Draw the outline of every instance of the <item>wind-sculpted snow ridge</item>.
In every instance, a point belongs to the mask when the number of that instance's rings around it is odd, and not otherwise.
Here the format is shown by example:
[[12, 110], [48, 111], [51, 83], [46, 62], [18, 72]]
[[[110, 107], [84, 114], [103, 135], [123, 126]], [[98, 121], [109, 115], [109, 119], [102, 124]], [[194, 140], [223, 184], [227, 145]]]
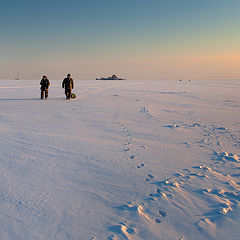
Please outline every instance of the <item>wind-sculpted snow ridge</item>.
[[[172, 177], [162, 180], [150, 173], [146, 175], [145, 179], [146, 183], [155, 186], [154, 191], [145, 196], [140, 202], [128, 202], [120, 206], [116, 206], [116, 214], [126, 220], [110, 227], [109, 230], [115, 234], [108, 239], [200, 239], [228, 239], [229, 234], [222, 230], [222, 226], [229, 228], [238, 226], [238, 222], [234, 222], [240, 217], [240, 181], [239, 177], [240, 163], [240, 153], [217, 152], [216, 149], [221, 149], [226, 145], [230, 145], [238, 148], [240, 144], [239, 136], [231, 130], [225, 127], [212, 125], [208, 126], [197, 122], [188, 124], [181, 122], [176, 122], [172, 124], [163, 126], [176, 131], [187, 129], [200, 132], [202, 140], [184, 144], [190, 147], [204, 148], [213, 153], [209, 163], [191, 167], [175, 173]], [[140, 112], [145, 114], [150, 120], [157, 121], [160, 125], [161, 121], [150, 112], [147, 105], [140, 108]], [[238, 239], [238, 233], [237, 231], [231, 235], [232, 239]], [[123, 229], [131, 229], [129, 232]]]
[[[151, 176], [148, 180], [150, 184], [156, 186], [154, 191], [146, 196], [141, 203], [130, 202], [116, 208], [119, 215], [127, 219], [125, 224], [135, 231], [127, 234], [119, 228], [119, 231], [113, 231], [125, 237], [124, 239], [145, 239], [148, 235], [150, 239], [180, 239], [186, 236], [186, 239], [225, 239], [226, 235], [220, 231], [223, 224], [229, 224], [229, 228], [239, 216], [240, 212], [240, 186], [239, 175], [232, 174], [228, 174], [221, 169], [222, 165], [232, 165], [227, 167], [240, 169], [239, 155], [224, 152], [217, 155], [222, 162], [220, 166], [216, 162], [209, 166], [203, 165], [195, 166], [190, 169], [184, 169], [180, 172], [178, 172], [170, 178], [158, 181]], [[141, 230], [148, 229], [147, 233]], [[172, 237], [168, 234], [171, 233]]]

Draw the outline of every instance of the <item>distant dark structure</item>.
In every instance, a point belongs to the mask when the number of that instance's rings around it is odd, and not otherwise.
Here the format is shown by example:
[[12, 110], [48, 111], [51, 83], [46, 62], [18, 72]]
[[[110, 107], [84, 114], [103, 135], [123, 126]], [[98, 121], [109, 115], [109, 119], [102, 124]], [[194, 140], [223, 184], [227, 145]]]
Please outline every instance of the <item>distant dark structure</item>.
[[20, 74], [21, 73], [17, 72], [17, 78], [16, 76], [15, 80], [20, 80]]
[[110, 76], [112, 77], [102, 78], [96, 78], [96, 80], [125, 80], [127, 79], [120, 78], [115, 75]]

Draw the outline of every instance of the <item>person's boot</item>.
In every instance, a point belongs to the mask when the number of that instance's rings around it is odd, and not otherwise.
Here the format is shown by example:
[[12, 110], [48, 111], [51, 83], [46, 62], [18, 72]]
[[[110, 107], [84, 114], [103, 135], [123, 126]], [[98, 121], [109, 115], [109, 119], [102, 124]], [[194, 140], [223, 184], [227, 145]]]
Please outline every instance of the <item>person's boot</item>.
[[70, 96], [69, 92], [67, 92], [66, 97], [67, 100], [70, 100]]

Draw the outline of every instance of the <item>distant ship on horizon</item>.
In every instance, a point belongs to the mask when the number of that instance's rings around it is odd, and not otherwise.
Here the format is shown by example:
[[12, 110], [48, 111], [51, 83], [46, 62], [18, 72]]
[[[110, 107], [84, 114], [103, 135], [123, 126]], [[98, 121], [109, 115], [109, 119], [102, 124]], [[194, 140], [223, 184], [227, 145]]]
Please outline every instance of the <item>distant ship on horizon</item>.
[[115, 75], [110, 76], [112, 77], [103, 78], [105, 77], [101, 78], [96, 78], [96, 80], [125, 80], [127, 79], [120, 78]]
[[15, 80], [20, 80], [20, 74], [21, 73], [17, 72], [17, 78], [16, 76]]

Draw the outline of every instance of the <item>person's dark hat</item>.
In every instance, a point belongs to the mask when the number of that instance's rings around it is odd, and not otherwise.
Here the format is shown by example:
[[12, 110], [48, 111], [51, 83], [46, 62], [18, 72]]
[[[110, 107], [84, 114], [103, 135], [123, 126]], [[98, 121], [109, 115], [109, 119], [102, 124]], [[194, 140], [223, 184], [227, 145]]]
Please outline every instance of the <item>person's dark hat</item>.
[[71, 74], [67, 74], [67, 78], [68, 77], [70, 76], [71, 78]]
[[43, 75], [43, 78], [47, 78], [47, 76], [45, 75]]

